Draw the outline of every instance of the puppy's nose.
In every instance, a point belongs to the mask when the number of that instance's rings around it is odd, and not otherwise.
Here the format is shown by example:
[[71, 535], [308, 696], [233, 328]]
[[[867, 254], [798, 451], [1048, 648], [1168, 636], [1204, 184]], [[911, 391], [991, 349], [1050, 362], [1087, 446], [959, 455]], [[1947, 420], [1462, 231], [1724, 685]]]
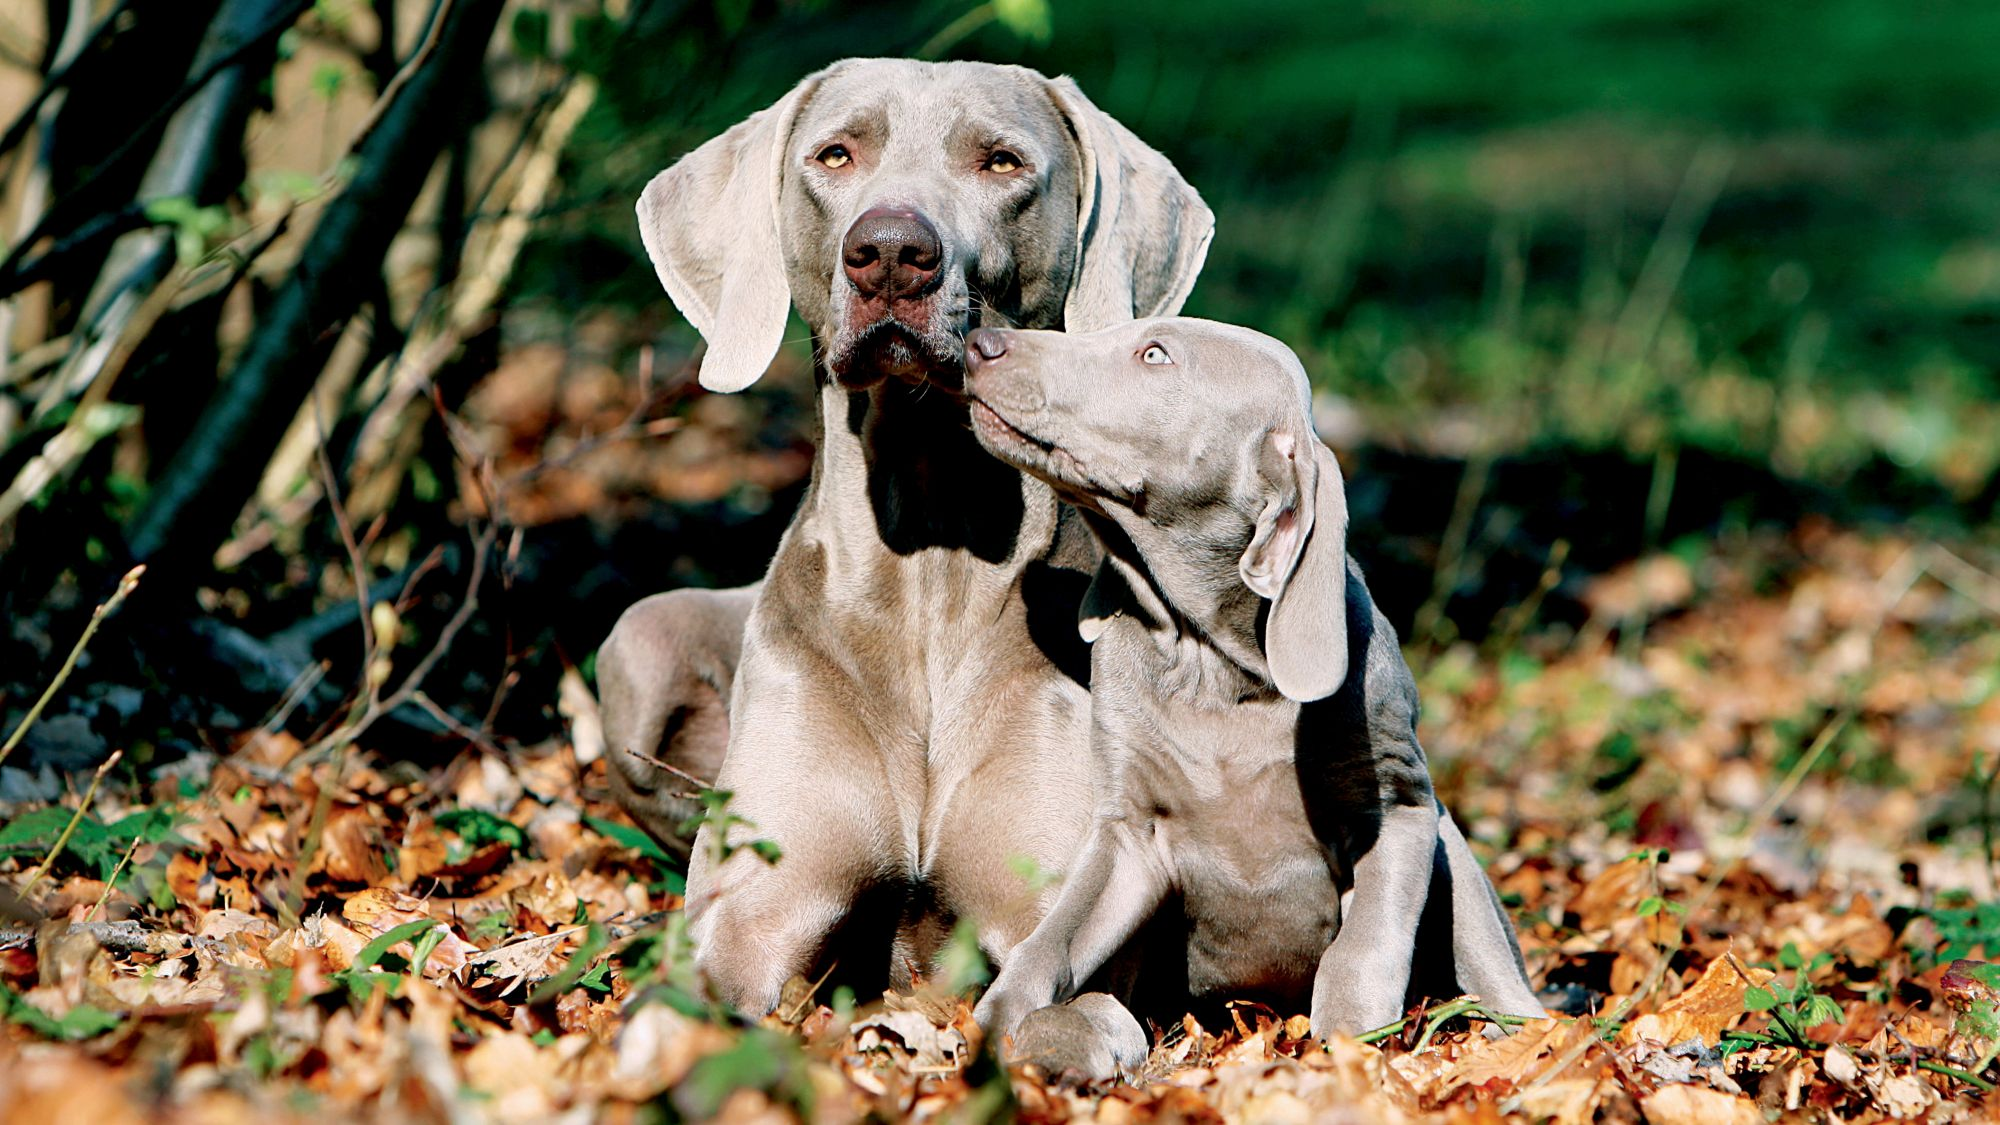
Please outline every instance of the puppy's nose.
[[975, 367], [986, 365], [1003, 357], [1008, 352], [1008, 341], [1004, 331], [988, 328], [978, 328], [967, 334], [965, 342], [968, 365]]
[[864, 212], [847, 231], [842, 244], [843, 267], [850, 280], [866, 298], [911, 296], [925, 289], [937, 278], [943, 248], [937, 230], [925, 216], [913, 210], [882, 207]]

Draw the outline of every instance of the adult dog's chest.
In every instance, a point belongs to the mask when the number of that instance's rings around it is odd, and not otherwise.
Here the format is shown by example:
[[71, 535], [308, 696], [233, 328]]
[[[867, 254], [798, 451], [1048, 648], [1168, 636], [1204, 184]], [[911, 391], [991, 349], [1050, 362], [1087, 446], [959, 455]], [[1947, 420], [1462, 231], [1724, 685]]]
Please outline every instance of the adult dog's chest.
[[1332, 857], [1309, 823], [1296, 757], [1297, 706], [1281, 700], [1258, 700], [1220, 707], [1159, 695], [1148, 681], [1134, 678], [1098, 689], [1123, 696], [1113, 708], [1100, 706], [1095, 719], [1101, 766], [1109, 766], [1129, 822], [1144, 827], [1174, 892], [1186, 925], [1188, 987], [1195, 996], [1224, 993], [1290, 998], [1308, 995], [1317, 963], [1340, 927], [1339, 881]]

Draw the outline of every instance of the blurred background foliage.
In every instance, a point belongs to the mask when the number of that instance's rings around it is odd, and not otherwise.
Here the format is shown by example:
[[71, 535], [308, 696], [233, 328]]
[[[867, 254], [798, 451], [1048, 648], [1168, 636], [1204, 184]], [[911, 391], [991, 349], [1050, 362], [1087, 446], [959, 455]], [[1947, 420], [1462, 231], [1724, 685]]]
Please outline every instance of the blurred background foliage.
[[[9, 120], [4, 185], [6, 367], [0, 369], [1, 713], [19, 715], [95, 603], [135, 560], [153, 567], [121, 628], [132, 645], [95, 656], [63, 720], [38, 725], [33, 760], [75, 764], [118, 744], [191, 753], [216, 730], [258, 723], [327, 724], [378, 657], [403, 674], [421, 665], [471, 583], [480, 609], [385, 726], [419, 745], [456, 729], [527, 737], [554, 724], [557, 677], [586, 658], [624, 604], [668, 585], [746, 582], [759, 575], [810, 465], [810, 362], [799, 327], [773, 376], [742, 396], [707, 396], [690, 384], [698, 340], [665, 300], [638, 246], [630, 205], [651, 174], [837, 57], [882, 54], [1006, 61], [1064, 74], [1177, 163], [1217, 213], [1218, 236], [1188, 310], [1280, 334], [1307, 359], [1322, 432], [1347, 460], [1361, 555], [1393, 620], [1420, 647], [1584, 625], [1583, 582], [1643, 554], [1819, 514], [1982, 535], [2000, 502], [2000, 83], [1991, 66], [2000, 8], [1974, 0], [1725, 3], [1720, 0], [1405, 0], [1393, 3], [737, 0], [46, 0], [0, 11], [0, 119]], [[403, 615], [402, 646], [356, 645], [356, 571]]]

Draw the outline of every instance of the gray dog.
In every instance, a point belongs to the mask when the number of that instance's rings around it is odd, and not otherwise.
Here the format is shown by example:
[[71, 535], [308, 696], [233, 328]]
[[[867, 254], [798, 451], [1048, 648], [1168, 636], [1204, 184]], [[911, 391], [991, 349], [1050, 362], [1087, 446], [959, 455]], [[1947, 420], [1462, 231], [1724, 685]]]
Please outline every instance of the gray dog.
[[[996, 960], [1030, 932], [1055, 894], [1022, 878], [1021, 857], [1052, 873], [1066, 870], [1089, 821], [1087, 658], [1069, 625], [1098, 554], [1085, 529], [1048, 487], [985, 454], [971, 434], [963, 388], [963, 333], [978, 323], [1093, 328], [1178, 309], [1199, 270], [1213, 226], [1208, 210], [1166, 160], [1088, 102], [1072, 83], [1014, 67], [863, 59], [835, 65], [658, 175], [638, 204], [643, 237], [669, 295], [710, 343], [699, 377], [712, 390], [742, 389], [773, 359], [792, 305], [815, 333], [821, 437], [810, 489], [755, 594], [690, 595], [649, 607], [600, 657], [612, 759], [636, 792], [633, 750], [650, 756], [690, 722], [686, 698], [729, 697], [728, 746], [716, 784], [734, 793], [732, 842], [769, 838], [784, 854], [773, 866], [746, 850], [716, 866], [712, 826], [696, 839], [687, 894], [698, 962], [724, 997], [752, 1015], [771, 1011], [787, 978], [834, 956], [881, 961], [891, 984], [928, 960], [941, 928], [917, 921], [968, 917]], [[852, 956], [825, 952], [834, 932], [887, 924], [900, 942], [857, 940]], [[631, 807], [643, 817], [671, 814], [656, 777]], [[740, 664], [728, 642], [742, 620]]]
[[1455, 982], [1503, 1013], [1542, 1016], [1499, 899], [1434, 794], [1415, 728], [1418, 702], [1413, 678], [1346, 548], [1346, 509], [1339, 465], [1311, 429], [1307, 380], [1295, 356], [1279, 342], [1249, 330], [1190, 319], [1159, 319], [1079, 334], [983, 329], [968, 336], [968, 393], [980, 442], [1084, 509], [1107, 554], [1083, 606], [1083, 632], [1092, 641], [1093, 754], [1098, 798], [1096, 820], [1053, 909], [1006, 963], [976, 1012], [983, 1027], [1007, 1034], [1030, 1012], [1067, 996], [1175, 894], [1185, 911], [1187, 988], [1194, 999], [1257, 995], [1284, 1005], [1309, 1000], [1314, 1034], [1353, 1033], [1394, 1021], [1410, 989], [1421, 921], [1448, 932]]

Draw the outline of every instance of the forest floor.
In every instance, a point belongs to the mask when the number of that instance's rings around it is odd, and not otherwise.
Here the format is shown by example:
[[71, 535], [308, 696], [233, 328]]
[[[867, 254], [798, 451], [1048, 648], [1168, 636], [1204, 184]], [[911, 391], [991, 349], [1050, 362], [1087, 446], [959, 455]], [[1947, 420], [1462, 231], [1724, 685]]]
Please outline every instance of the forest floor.
[[1228, 1025], [1157, 1027], [1154, 1056], [1136, 1081], [1081, 1087], [990, 1063], [963, 997], [980, 967], [963, 964], [913, 997], [815, 997], [807, 990], [761, 1026], [723, 1019], [687, 969], [677, 876], [607, 798], [601, 743], [586, 718], [568, 739], [530, 746], [474, 744], [434, 767], [310, 749], [285, 734], [249, 733], [227, 755], [158, 771], [143, 788], [73, 778], [61, 801], [8, 807], [0, 818], [0, 1100], [11, 1122], [378, 1118], [446, 1121], [991, 1119], [1010, 1112], [1027, 1121], [1629, 1120], [1710, 1125], [1801, 1115], [1821, 1121], [1984, 1117], [2000, 1038], [2000, 971], [1967, 959], [2000, 954], [2000, 921], [1989, 862], [1991, 781], [2000, 752], [2000, 581], [1932, 542], [1810, 524], [1653, 557], [1591, 583], [1588, 622], [1413, 655], [1421, 670], [1433, 771], [1517, 919], [1532, 976], [1583, 1015], [1502, 1027], [1465, 1003], [1437, 1005], [1363, 1041], [1314, 1042], [1300, 1013], [1239, 1006]]

